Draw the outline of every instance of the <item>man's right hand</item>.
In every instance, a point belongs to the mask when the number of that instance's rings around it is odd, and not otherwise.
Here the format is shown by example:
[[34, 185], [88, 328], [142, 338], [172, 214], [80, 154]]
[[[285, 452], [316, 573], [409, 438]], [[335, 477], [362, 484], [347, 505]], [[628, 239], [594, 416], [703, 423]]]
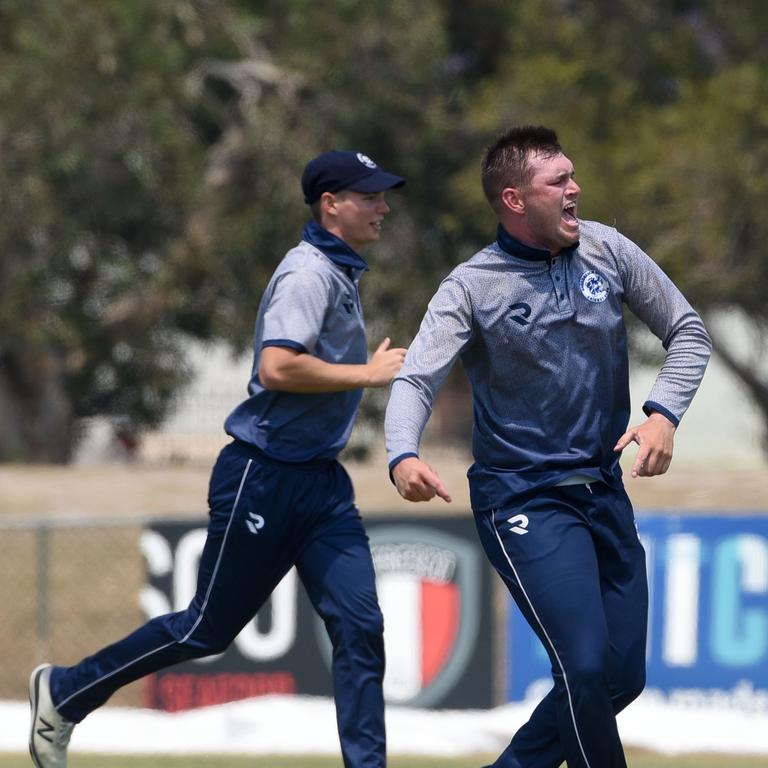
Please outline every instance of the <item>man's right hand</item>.
[[409, 457], [399, 462], [391, 472], [397, 489], [401, 496], [407, 500], [416, 502], [421, 501], [429, 501], [436, 495], [447, 502], [451, 502], [451, 497], [442, 482], [436, 471], [416, 457]]
[[380, 344], [367, 364], [369, 379], [368, 387], [382, 387], [387, 386], [402, 367], [407, 350], [403, 348], [390, 348], [391, 339], [387, 337]]

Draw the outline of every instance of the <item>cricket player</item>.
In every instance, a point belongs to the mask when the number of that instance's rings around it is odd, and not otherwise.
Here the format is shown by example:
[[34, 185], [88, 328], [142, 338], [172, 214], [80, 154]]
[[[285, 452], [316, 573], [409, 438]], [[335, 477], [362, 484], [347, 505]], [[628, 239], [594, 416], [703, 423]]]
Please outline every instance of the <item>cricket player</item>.
[[[611, 227], [578, 218], [579, 187], [571, 160], [564, 154], [554, 130], [523, 125], [507, 131], [487, 150], [482, 163], [482, 188], [498, 219], [497, 239], [453, 270], [439, 286], [391, 389], [385, 424], [390, 472], [401, 496], [412, 501], [451, 497], [439, 474], [419, 457], [420, 438], [441, 383], [458, 357], [470, 380], [473, 400], [473, 463], [468, 473], [472, 507], [483, 548], [550, 657], [554, 685], [494, 764], [493, 768], [558, 768], [565, 760], [570, 768], [624, 768], [626, 764], [614, 716], [640, 693], [645, 682], [645, 648], [648, 600], [644, 552], [637, 535], [632, 507], [623, 487], [619, 458], [632, 441], [639, 446], [631, 471], [634, 477], [666, 473], [671, 461], [674, 434], [701, 381], [712, 348], [701, 319], [661, 269], [639, 247]], [[630, 412], [625, 305], [661, 340], [667, 356], [643, 407], [647, 420], [628, 429]]]
[[233, 441], [223, 448], [212, 471], [209, 493], [210, 520], [195, 595], [187, 610], [154, 618], [129, 636], [70, 667], [42, 664], [30, 677], [31, 726], [29, 749], [37, 768], [64, 768], [71, 729], [123, 685], [176, 663], [225, 651], [294, 564], [317, 612], [323, 618], [333, 646], [332, 665], [338, 728], [345, 768], [385, 768], [384, 678], [383, 621], [377, 598], [372, 557], [348, 475], [336, 458], [349, 438], [364, 387], [386, 387], [402, 365], [406, 349], [392, 348], [385, 338], [369, 360], [358, 283], [368, 267], [358, 250], [377, 241], [388, 209], [385, 191], [403, 186], [404, 178], [387, 173], [362, 152], [330, 151], [310, 161], [302, 176], [303, 195], [313, 214], [297, 246], [286, 253], [265, 290], [256, 320], [253, 369], [246, 399], [226, 418], [225, 429]]

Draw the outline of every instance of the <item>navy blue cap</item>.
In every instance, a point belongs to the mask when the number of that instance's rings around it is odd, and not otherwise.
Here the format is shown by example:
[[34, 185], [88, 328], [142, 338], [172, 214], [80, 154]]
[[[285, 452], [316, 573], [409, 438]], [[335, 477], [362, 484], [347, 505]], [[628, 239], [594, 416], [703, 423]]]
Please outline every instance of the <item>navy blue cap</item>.
[[332, 150], [318, 156], [308, 163], [303, 172], [301, 181], [305, 202], [311, 204], [319, 200], [324, 191], [333, 193], [345, 190], [367, 193], [373, 193], [401, 187], [406, 183], [404, 178], [384, 172], [370, 157], [358, 152]]

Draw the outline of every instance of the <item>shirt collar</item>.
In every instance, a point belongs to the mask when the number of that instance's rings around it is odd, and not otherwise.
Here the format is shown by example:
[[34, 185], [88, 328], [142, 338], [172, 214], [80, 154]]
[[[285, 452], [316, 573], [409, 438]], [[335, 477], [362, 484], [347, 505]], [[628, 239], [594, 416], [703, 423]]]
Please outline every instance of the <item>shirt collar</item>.
[[[526, 245], [508, 233], [500, 223], [497, 228], [497, 244], [502, 250], [511, 255], [529, 261], [546, 261], [552, 256], [548, 250]], [[578, 241], [573, 245], [561, 250], [558, 255], [565, 255], [572, 252], [579, 245]]]
[[368, 269], [367, 262], [345, 242], [324, 228], [315, 221], [310, 221], [305, 226], [302, 233], [302, 239], [319, 249], [336, 264], [343, 268], [351, 268], [362, 271]]

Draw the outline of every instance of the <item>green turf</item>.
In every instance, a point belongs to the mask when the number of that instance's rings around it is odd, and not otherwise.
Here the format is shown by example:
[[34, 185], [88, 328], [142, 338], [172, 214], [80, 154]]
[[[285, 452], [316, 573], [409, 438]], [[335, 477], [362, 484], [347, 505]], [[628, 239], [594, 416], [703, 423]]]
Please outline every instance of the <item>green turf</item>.
[[[342, 768], [341, 759], [299, 756], [289, 757], [266, 756], [262, 757], [184, 756], [111, 756], [76, 754], [69, 756], [68, 768]], [[628, 768], [768, 768], [768, 757], [757, 757], [751, 758], [727, 756], [698, 755], [670, 757], [628, 752]], [[493, 759], [489, 756], [472, 758], [452, 758], [390, 757], [387, 768], [479, 768]], [[29, 768], [31, 761], [27, 754], [0, 754], [0, 768]]]

